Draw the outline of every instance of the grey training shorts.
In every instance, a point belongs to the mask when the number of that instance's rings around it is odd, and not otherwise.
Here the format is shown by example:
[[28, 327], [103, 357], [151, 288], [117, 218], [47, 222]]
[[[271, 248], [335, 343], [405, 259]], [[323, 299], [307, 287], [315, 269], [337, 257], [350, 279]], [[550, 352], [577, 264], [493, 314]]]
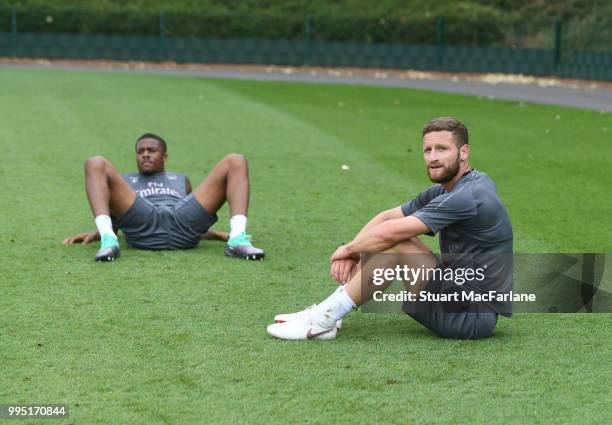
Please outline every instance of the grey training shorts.
[[487, 338], [493, 335], [497, 320], [497, 313], [487, 312], [460, 312], [462, 313], [430, 311], [421, 313], [407, 312], [407, 314], [421, 324], [444, 338], [457, 339], [476, 339]]
[[[493, 335], [497, 320], [498, 313], [487, 311], [473, 311], [469, 305], [441, 303], [432, 302], [419, 304], [418, 308], [405, 301], [402, 306], [405, 313], [421, 324], [444, 338], [457, 339], [476, 339], [487, 338]], [[453, 291], [457, 286], [452, 282], [429, 281], [424, 289], [431, 293], [437, 293]]]
[[189, 194], [172, 207], [157, 207], [150, 202], [138, 196], [133, 204], [126, 213], [117, 220], [117, 224], [124, 234], [128, 245], [135, 248], [153, 250], [164, 250], [187, 249], [195, 247], [203, 235], [217, 220], [216, 214], [211, 214], [194, 198], [193, 194]]

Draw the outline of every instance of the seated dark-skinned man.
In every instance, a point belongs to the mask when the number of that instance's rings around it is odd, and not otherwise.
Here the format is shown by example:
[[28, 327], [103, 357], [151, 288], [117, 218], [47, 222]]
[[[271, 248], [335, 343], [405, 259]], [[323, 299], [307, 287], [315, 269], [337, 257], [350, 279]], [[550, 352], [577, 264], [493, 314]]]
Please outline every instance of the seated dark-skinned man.
[[[230, 257], [253, 260], [262, 260], [265, 256], [264, 251], [253, 246], [246, 232], [247, 213], [250, 192], [247, 159], [240, 154], [230, 154], [218, 162], [202, 182], [193, 190], [190, 180], [185, 174], [165, 171], [167, 156], [167, 143], [157, 134], [147, 133], [138, 138], [135, 145], [138, 173], [122, 174], [106, 159], [98, 155], [87, 159], [84, 166], [86, 191], [89, 203], [95, 219], [96, 230], [71, 236], [63, 241], [68, 244], [85, 243], [100, 240], [102, 245], [95, 257], [95, 261], [113, 261], [121, 255], [116, 229], [122, 230], [128, 245], [134, 248], [152, 250], [166, 250], [187, 249], [195, 247], [201, 239], [215, 239], [227, 241], [224, 254]], [[217, 220], [216, 212], [228, 201], [230, 213], [230, 233], [219, 232], [209, 229]]]

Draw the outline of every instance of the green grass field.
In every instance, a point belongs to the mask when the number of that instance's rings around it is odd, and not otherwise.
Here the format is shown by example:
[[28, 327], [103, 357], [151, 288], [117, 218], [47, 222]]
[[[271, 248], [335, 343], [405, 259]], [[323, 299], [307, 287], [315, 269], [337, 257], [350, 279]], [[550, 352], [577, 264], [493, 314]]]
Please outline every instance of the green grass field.
[[[7, 191], [1, 204], [0, 403], [65, 403], [71, 410], [67, 424], [311, 423], [484, 424], [497, 423], [610, 424], [612, 314], [578, 315], [520, 315], [499, 321], [496, 336], [487, 341], [453, 341], [441, 339], [401, 314], [351, 314], [336, 341], [286, 342], [271, 339], [264, 330], [276, 313], [297, 310], [320, 300], [336, 287], [328, 276], [328, 258], [338, 244], [351, 238], [374, 213], [399, 204], [429, 185], [420, 154], [420, 130], [424, 122], [438, 115], [453, 115], [466, 122], [471, 131], [471, 164], [492, 176], [511, 214], [517, 252], [611, 252], [612, 115], [560, 107], [531, 105], [419, 91], [348, 86], [269, 83], [166, 76], [0, 69], [0, 140], [2, 144], [0, 175]], [[92, 262], [98, 245], [62, 246], [63, 237], [94, 227], [84, 193], [82, 166], [88, 155], [105, 155], [123, 172], [135, 169], [133, 144], [139, 134], [150, 131], [160, 133], [169, 143], [169, 170], [186, 172], [195, 185], [225, 153], [242, 152], [250, 159], [252, 190], [249, 230], [269, 255], [263, 263], [248, 263], [223, 257], [223, 243], [207, 242], [193, 250], [177, 252], [142, 252], [124, 247], [120, 261], [109, 265]], [[217, 229], [228, 228], [227, 209], [223, 209]]]

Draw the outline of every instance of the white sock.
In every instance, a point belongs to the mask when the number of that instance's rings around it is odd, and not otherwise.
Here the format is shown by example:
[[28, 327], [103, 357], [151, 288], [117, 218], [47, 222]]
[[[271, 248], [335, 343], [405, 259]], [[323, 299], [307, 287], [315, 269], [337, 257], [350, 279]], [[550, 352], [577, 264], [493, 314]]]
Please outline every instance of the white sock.
[[98, 231], [101, 236], [106, 235], [111, 235], [116, 237], [112, 227], [112, 223], [111, 218], [107, 215], [100, 215], [95, 218], [95, 223]]
[[326, 299], [319, 304], [314, 309], [314, 313], [322, 315], [326, 313], [335, 321], [339, 320], [353, 310], [357, 306], [351, 298], [345, 291], [343, 286], [341, 286]]
[[234, 215], [230, 220], [230, 229], [229, 240], [237, 236], [246, 231], [247, 217], [244, 215]]

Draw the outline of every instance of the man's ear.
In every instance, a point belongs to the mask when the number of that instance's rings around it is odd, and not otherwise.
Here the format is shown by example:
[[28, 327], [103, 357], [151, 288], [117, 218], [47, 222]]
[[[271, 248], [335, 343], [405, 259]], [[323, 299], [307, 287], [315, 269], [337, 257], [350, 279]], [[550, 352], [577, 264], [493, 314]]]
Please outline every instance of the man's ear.
[[469, 156], [469, 145], [467, 144], [465, 144], [461, 146], [460, 151], [460, 159], [466, 162]]

